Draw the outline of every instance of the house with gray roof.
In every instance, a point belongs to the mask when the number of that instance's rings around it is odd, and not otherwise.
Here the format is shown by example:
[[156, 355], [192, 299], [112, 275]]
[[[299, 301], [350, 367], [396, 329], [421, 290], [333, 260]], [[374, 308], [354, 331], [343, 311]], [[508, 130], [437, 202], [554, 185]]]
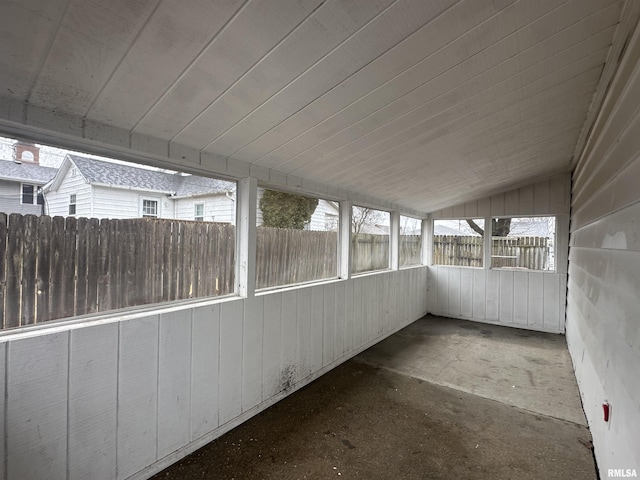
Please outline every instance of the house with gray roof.
[[41, 188], [55, 176], [57, 169], [41, 166], [37, 162], [37, 157], [30, 155], [28, 159], [17, 158], [10, 160], [0, 160], [0, 212], [9, 214], [13, 213], [42, 215], [44, 206], [44, 200]]
[[46, 211], [50, 215], [102, 218], [128, 218], [147, 217], [231, 223], [235, 223], [235, 183], [211, 178], [149, 169], [69, 154], [50, 183], [45, 186]]

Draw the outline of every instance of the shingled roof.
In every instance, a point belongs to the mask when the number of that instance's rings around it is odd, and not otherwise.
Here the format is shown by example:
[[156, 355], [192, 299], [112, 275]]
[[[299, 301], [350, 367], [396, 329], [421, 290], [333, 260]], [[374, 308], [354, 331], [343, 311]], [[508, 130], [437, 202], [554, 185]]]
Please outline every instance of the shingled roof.
[[4, 161], [0, 160], [0, 179], [19, 182], [27, 182], [32, 184], [43, 185], [49, 181], [55, 176], [57, 169], [30, 163], [17, 163], [13, 161]]
[[235, 190], [235, 183], [206, 177], [173, 173], [169, 173], [99, 160], [75, 155], [68, 155], [68, 159], [74, 163], [84, 178], [90, 183], [150, 191], [154, 191], [179, 197], [186, 197], [207, 194], [221, 193]]

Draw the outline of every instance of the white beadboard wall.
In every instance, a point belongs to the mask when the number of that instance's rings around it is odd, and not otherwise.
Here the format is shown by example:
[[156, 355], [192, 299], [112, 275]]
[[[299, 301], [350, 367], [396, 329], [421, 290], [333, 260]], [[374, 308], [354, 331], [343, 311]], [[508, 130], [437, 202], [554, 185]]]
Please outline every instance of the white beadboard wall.
[[429, 265], [429, 279], [427, 292], [429, 312], [438, 315], [554, 333], [564, 333], [568, 242], [570, 175], [562, 174], [533, 184], [487, 198], [459, 205], [432, 213], [431, 219], [485, 218], [486, 224], [492, 216], [553, 215], [557, 217], [555, 272], [529, 272], [504, 269], [490, 269], [486, 260], [484, 268], [444, 266]]
[[[640, 31], [636, 28], [587, 145], [574, 172], [573, 181], [567, 316], [567, 339], [583, 401], [583, 405], [593, 438], [595, 454], [602, 479], [607, 477], [608, 469], [633, 469], [640, 473], [640, 161]], [[602, 405], [607, 400], [611, 406], [610, 422], [604, 422]]]
[[0, 479], [145, 479], [237, 425], [361, 351], [426, 314], [427, 267], [417, 267], [263, 293], [247, 299], [233, 298], [206, 301], [180, 306], [168, 304], [159, 308], [79, 323], [53, 325], [0, 338], [0, 353], [6, 360], [0, 363], [0, 411], [4, 412], [0, 441]]

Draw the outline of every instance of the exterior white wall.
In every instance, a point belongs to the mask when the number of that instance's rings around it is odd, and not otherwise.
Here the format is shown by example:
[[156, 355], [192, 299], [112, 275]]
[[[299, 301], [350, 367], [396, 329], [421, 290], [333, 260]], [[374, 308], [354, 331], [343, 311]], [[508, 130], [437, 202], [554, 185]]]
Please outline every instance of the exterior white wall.
[[79, 173], [72, 177], [71, 168], [66, 174], [58, 190], [45, 193], [45, 202], [47, 214], [51, 216], [69, 216], [69, 199], [71, 194], [76, 194], [76, 217], [92, 217], [92, 188]]
[[0, 470], [0, 479], [103, 479], [146, 478], [227, 431], [357, 353], [426, 314], [427, 267], [418, 267], [266, 293], [249, 299], [220, 299], [129, 313], [124, 317], [104, 315], [103, 320], [55, 326], [0, 337], [0, 354], [7, 362], [0, 362], [0, 411], [7, 412], [0, 433], [0, 464], [7, 466]]
[[[557, 217], [556, 234], [556, 272], [518, 271], [506, 269], [491, 269], [486, 260], [483, 268], [429, 265], [428, 303], [429, 311], [434, 314], [483, 322], [556, 333], [564, 332], [566, 293], [570, 175], [558, 175], [547, 180], [488, 198], [438, 211], [431, 215], [431, 219], [474, 218], [485, 218], [486, 225], [493, 216], [553, 215]], [[431, 237], [426, 243], [433, 249]]]
[[[640, 93], [640, 32], [638, 28], [631, 41], [584, 152], [573, 174], [572, 206], [567, 315], [567, 340], [572, 357], [585, 411], [593, 438], [595, 454], [602, 478], [608, 478], [608, 469], [634, 469], [640, 474], [640, 194], [640, 111], [637, 104]], [[610, 422], [604, 423], [602, 405], [607, 400], [611, 406]]]
[[184, 198], [175, 200], [175, 218], [183, 220], [194, 220], [195, 204], [204, 203], [204, 220], [225, 223], [235, 224], [236, 205], [235, 200], [235, 193], [232, 199], [224, 194]]
[[0, 180], [0, 212], [9, 214], [13, 213], [26, 214], [33, 214], [38, 215], [42, 214], [42, 205], [34, 205], [22, 204], [22, 182], [13, 182], [4, 180]]
[[331, 205], [329, 202], [323, 199], [320, 199], [316, 208], [310, 220], [309, 229], [313, 231], [323, 231], [327, 230], [326, 225], [326, 214], [332, 215], [336, 217], [335, 224], [335, 228], [337, 229], [339, 222], [339, 210]]

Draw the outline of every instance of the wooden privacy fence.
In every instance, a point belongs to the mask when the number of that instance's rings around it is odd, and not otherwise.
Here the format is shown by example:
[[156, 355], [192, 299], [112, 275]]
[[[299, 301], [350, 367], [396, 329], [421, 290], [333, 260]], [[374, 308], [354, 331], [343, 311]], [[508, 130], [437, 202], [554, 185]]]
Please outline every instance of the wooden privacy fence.
[[44, 322], [50, 320], [150, 303], [233, 293], [234, 276], [235, 227], [223, 224], [142, 218], [138, 219], [95, 219], [25, 215], [0, 213], [0, 324], [5, 328]]
[[[126, 219], [100, 219], [54, 217], [0, 213], [0, 326], [5, 329], [80, 315], [160, 302], [233, 293], [235, 280], [235, 227], [227, 224], [146, 218]], [[318, 232], [260, 227], [257, 231], [256, 283], [259, 288], [299, 283], [337, 276], [338, 248], [338, 232]], [[357, 234], [353, 236], [352, 264], [354, 273], [389, 268], [389, 237], [385, 235]], [[420, 262], [420, 236], [402, 236], [400, 244], [401, 266]]]
[[[491, 267], [507, 267], [537, 270], [544, 270], [549, 268], [550, 256], [550, 250], [549, 237], [493, 237], [491, 249], [492, 260]], [[483, 255], [483, 238], [478, 236], [465, 236], [435, 235], [433, 243], [434, 250], [433, 263], [437, 265], [450, 265], [482, 267]]]
[[298, 283], [337, 276], [337, 267], [338, 241], [337, 232], [310, 231], [264, 227], [258, 227], [257, 232], [256, 288], [263, 288]]

